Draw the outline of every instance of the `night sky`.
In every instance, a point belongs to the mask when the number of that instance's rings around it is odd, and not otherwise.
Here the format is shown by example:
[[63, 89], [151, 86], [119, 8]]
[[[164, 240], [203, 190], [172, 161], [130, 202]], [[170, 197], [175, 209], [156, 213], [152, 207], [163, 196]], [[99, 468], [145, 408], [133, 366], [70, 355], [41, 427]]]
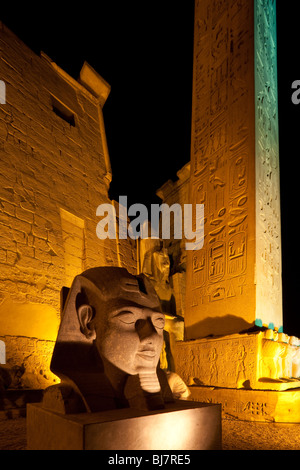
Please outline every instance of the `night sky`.
[[[110, 198], [118, 200], [119, 195], [128, 195], [129, 204], [159, 202], [154, 193], [169, 179], [175, 180], [177, 171], [190, 159], [193, 45], [193, 18], [194, 8], [192, 0], [164, 0], [140, 1], [98, 0], [96, 8], [96, 2], [75, 3], [63, 2], [70, 7], [59, 8], [53, 3], [40, 3], [40, 10], [25, 1], [19, 6], [1, 3], [0, 20], [7, 26], [37, 54], [43, 51], [64, 70], [76, 79], [85, 60], [111, 85], [112, 91], [104, 107], [104, 116], [113, 176]], [[298, 229], [300, 174], [300, 105], [294, 105], [291, 100], [291, 83], [300, 78], [300, 62], [298, 54], [300, 2], [295, 0], [285, 2], [278, 0], [278, 60], [281, 188], [284, 308], [284, 332], [300, 337], [300, 307], [296, 293], [300, 291], [300, 243], [297, 239]]]
[[176, 179], [176, 173], [190, 158], [190, 143], [193, 49], [193, 20], [194, 10], [192, 1], [131, 1], [99, 0], [95, 12], [95, 3], [85, 3], [85, 9], [43, 9], [43, 14], [37, 15], [34, 8], [28, 10], [28, 4], [16, 15], [12, 10], [8, 13], [1, 6], [0, 19], [37, 54], [42, 50], [56, 63], [76, 79], [85, 60], [111, 85], [112, 91], [103, 109], [113, 175], [110, 196], [118, 200], [119, 195], [127, 195], [130, 203], [151, 203], [156, 192], [169, 178]]

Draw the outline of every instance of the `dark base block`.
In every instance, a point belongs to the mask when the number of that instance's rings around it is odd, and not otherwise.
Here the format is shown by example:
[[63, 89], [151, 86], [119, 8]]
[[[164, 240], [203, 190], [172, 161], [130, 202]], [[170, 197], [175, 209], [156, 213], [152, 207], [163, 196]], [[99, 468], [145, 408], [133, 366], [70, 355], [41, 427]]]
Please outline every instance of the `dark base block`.
[[98, 413], [85, 413], [73, 415], [62, 415], [42, 408], [42, 404], [28, 404], [27, 409], [27, 447], [31, 450], [216, 450], [221, 449], [221, 405], [205, 404], [186, 401], [178, 401], [163, 410], [147, 412], [131, 409], [114, 410]]

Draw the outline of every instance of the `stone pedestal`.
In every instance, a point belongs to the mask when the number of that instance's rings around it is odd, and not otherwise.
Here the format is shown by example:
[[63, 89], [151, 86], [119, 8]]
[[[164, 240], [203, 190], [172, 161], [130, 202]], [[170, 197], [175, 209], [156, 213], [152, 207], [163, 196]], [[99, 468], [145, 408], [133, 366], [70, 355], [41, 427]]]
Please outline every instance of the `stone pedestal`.
[[99, 413], [85, 413], [74, 415], [62, 415], [43, 408], [41, 404], [29, 404], [27, 410], [27, 445], [29, 450], [166, 450], [216, 450], [221, 449], [221, 405], [204, 404], [178, 400], [175, 404], [169, 405], [163, 410], [152, 412], [144, 412], [132, 409], [113, 410]]
[[190, 387], [191, 394], [191, 398], [196, 401], [212, 403], [222, 403], [222, 408], [223, 416], [229, 415], [245, 421], [269, 422], [288, 423], [300, 423], [300, 389], [280, 391], [268, 390], [242, 390], [213, 387], [195, 386]]
[[177, 342], [175, 350], [175, 369], [187, 385], [199, 385], [233, 389], [272, 390], [280, 391], [295, 388], [300, 388], [300, 341], [295, 337], [290, 338], [286, 335], [275, 333], [271, 330], [252, 333], [238, 334], [201, 339], [187, 342]]
[[189, 386], [192, 399], [200, 402], [221, 403], [224, 414], [228, 414], [244, 420], [257, 421], [300, 423], [300, 339], [275, 332], [271, 330], [249, 333], [207, 338], [185, 342], [177, 342], [175, 350], [175, 370]]

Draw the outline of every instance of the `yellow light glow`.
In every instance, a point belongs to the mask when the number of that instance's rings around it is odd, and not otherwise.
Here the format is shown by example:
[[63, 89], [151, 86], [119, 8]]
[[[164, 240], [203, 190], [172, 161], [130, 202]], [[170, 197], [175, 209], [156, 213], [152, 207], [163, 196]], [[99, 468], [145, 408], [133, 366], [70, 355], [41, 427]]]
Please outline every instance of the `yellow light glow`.
[[167, 419], [157, 420], [154, 426], [149, 429], [149, 448], [157, 450], [174, 449], [180, 450], [181, 449], [188, 449], [195, 430], [194, 426], [190, 426], [191, 422], [191, 414], [184, 412], [175, 412], [168, 414]]

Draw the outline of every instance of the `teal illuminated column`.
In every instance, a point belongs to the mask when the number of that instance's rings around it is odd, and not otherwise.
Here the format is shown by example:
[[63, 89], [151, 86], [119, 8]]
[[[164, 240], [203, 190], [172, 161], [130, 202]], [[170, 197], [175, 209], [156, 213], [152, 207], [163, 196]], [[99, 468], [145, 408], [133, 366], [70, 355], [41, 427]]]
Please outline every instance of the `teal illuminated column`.
[[277, 82], [276, 15], [276, 0], [195, 0], [195, 30], [190, 202], [194, 204], [205, 204], [205, 237], [203, 250], [187, 252], [187, 285], [185, 324], [186, 340], [212, 335], [236, 333], [256, 325], [264, 325], [280, 329], [282, 325], [281, 250]]
[[280, 205], [279, 156], [278, 105], [277, 58], [276, 5], [276, 0], [255, 0], [255, 92], [256, 104], [255, 109], [256, 179], [256, 301], [257, 319], [262, 319], [263, 323], [270, 324], [278, 327], [282, 326], [282, 293], [281, 270], [281, 238]]

